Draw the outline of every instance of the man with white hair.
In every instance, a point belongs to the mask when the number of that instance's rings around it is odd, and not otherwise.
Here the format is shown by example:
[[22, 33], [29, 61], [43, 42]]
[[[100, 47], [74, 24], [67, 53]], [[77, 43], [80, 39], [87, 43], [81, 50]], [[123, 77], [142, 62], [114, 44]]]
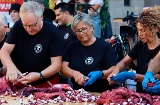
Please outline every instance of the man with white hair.
[[[39, 87], [49, 87], [51, 83], [52, 84], [60, 83], [59, 77], [57, 73], [60, 71], [61, 65], [61, 57], [63, 50], [62, 39], [59, 34], [60, 34], [59, 30], [54, 25], [47, 22], [43, 21], [43, 10], [42, 5], [41, 7], [39, 3], [31, 1], [28, 2], [24, 2], [21, 6], [20, 11], [20, 18], [11, 29], [10, 33], [7, 38], [1, 50], [0, 56], [3, 63], [6, 67], [7, 68], [6, 79], [9, 81], [14, 82], [18, 80], [21, 83], [25, 85], [31, 84], [31, 85]], [[17, 78], [20, 74], [22, 78]]]
[[5, 15], [1, 14], [0, 15], [0, 21], [1, 19], [0, 24], [0, 48], [1, 48], [4, 42], [4, 40], [6, 37], [6, 31], [8, 27], [7, 19]]
[[[7, 33], [8, 25], [6, 16], [2, 14], [0, 14], [0, 21], [1, 19], [0, 24], [0, 49], [2, 47], [7, 36]], [[5, 73], [7, 72], [3, 70], [5, 69], [2, 70], [2, 68], [3, 66], [1, 62], [0, 63], [0, 76], [3, 76], [4, 72]]]

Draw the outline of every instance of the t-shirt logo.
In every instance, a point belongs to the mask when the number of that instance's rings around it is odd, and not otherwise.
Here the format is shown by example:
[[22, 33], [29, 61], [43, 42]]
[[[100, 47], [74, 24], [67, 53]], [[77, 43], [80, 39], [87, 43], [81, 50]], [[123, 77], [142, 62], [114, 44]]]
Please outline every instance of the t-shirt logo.
[[85, 61], [86, 64], [89, 65], [93, 63], [94, 59], [91, 57], [87, 57]]
[[67, 33], [64, 35], [64, 39], [68, 39], [69, 35], [69, 33]]
[[34, 48], [34, 49], [36, 53], [40, 53], [42, 50], [42, 45], [40, 44], [36, 44]]

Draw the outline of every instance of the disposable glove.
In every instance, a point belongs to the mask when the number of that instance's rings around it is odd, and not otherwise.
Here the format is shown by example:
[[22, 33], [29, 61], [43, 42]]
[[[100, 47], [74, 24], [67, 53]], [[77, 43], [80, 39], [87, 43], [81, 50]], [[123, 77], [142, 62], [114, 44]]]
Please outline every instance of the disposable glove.
[[157, 80], [155, 83], [155, 85], [151, 87], [148, 87], [144, 90], [150, 93], [160, 93], [160, 80]]
[[130, 79], [133, 80], [135, 73], [133, 72], [124, 71], [119, 73], [113, 77], [111, 77], [111, 80], [118, 82], [122, 82], [128, 80], [126, 79]]
[[152, 71], [147, 71], [145, 74], [144, 78], [142, 82], [142, 86], [144, 90], [147, 88], [147, 83], [150, 83], [154, 81], [155, 80], [154, 75]]
[[85, 86], [93, 84], [96, 80], [102, 78], [103, 76], [103, 72], [100, 70], [96, 71], [93, 71], [88, 74], [89, 80], [83, 85]]

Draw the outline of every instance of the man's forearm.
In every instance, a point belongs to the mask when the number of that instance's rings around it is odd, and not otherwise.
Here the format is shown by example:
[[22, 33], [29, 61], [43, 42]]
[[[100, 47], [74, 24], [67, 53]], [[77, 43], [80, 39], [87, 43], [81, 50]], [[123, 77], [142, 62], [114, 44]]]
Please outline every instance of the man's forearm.
[[59, 55], [58, 59], [57, 57], [55, 61], [52, 62], [54, 63], [50, 63], [52, 64], [45, 69], [39, 72], [41, 72], [43, 76], [43, 78], [48, 78], [59, 72], [61, 68], [61, 58]]

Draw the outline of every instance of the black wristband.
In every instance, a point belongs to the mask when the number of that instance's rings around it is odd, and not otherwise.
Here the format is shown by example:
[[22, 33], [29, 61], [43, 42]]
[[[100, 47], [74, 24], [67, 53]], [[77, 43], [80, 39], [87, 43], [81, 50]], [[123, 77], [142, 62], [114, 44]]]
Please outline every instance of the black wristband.
[[40, 74], [40, 80], [43, 79], [43, 76], [41, 71]]

